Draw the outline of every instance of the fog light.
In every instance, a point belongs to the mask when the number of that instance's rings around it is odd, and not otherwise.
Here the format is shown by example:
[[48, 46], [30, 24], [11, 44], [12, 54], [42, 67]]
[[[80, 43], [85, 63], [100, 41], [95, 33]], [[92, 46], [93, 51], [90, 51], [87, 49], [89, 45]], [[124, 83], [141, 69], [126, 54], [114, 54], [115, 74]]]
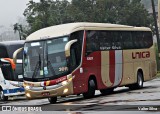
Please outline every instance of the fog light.
[[32, 96], [28, 93], [26, 93], [27, 98], [28, 97], [30, 97]]
[[67, 85], [68, 82], [67, 81], [63, 81], [62, 84], [63, 86]]
[[68, 88], [65, 88], [63, 92], [64, 94], [68, 92]]

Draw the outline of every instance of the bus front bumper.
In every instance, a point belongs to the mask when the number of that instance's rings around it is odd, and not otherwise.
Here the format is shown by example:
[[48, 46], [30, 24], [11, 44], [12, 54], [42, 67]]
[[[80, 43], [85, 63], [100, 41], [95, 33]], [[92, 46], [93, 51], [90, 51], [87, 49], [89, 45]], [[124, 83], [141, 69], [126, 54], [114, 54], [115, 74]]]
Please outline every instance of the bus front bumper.
[[28, 100], [29, 99], [33, 99], [44, 98], [55, 97], [60, 96], [64, 96], [73, 94], [73, 83], [71, 80], [69, 83], [68, 81], [65, 85], [61, 83], [51, 86], [37, 87], [33, 87], [26, 89], [26, 86], [25, 89], [25, 94]]

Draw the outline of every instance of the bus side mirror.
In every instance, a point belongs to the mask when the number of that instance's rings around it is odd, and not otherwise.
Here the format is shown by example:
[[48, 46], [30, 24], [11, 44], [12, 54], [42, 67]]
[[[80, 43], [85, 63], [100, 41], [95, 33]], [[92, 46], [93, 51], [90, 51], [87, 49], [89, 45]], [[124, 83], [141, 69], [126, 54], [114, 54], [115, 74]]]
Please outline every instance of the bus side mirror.
[[16, 65], [17, 61], [17, 57], [18, 53], [20, 53], [23, 49], [23, 47], [18, 49], [13, 53], [13, 61]]
[[65, 46], [65, 54], [66, 58], [69, 57], [70, 57], [70, 51], [71, 45], [75, 43], [76, 41], [77, 43], [77, 39], [73, 40], [72, 40], [68, 42]]

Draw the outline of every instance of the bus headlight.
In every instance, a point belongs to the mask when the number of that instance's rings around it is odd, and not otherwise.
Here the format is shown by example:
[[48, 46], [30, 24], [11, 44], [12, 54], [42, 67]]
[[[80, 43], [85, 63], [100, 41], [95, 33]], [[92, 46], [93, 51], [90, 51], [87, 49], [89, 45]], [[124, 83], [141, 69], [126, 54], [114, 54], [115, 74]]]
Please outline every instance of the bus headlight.
[[63, 86], [67, 84], [68, 82], [67, 81], [63, 81], [62, 84]]
[[32, 96], [28, 93], [26, 93], [27, 98], [28, 97], [30, 97]]
[[66, 88], [63, 90], [63, 94], [67, 93], [68, 92], [68, 88]]
[[25, 89], [28, 90], [30, 89], [30, 86], [25, 86]]

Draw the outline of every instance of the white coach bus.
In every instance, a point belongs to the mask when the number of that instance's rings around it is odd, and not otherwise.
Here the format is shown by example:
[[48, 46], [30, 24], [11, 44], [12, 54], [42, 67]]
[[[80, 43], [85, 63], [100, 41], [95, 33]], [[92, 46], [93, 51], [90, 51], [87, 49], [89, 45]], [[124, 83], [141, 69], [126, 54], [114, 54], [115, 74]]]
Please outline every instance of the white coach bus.
[[13, 62], [12, 56], [15, 50], [16, 50], [24, 45], [24, 41], [20, 40], [22, 41], [10, 41], [0, 42], [0, 100], [4, 101], [8, 100], [8, 97], [11, 96], [24, 95], [24, 88], [22, 86], [23, 81], [22, 68], [22, 53], [19, 53], [17, 56], [17, 62], [15, 65]]

